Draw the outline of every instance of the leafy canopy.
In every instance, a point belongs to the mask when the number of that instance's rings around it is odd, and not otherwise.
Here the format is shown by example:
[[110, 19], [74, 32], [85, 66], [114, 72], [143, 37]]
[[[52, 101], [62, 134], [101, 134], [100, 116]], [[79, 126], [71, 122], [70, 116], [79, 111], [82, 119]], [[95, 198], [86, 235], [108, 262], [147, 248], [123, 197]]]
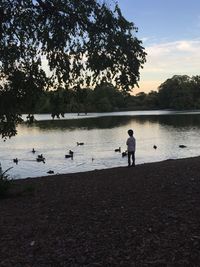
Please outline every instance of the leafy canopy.
[[118, 5], [109, 6], [101, 1], [87, 0], [82, 1], [78, 0], [1, 0], [0, 5], [0, 133], [4, 136], [11, 136], [16, 134], [16, 124], [21, 122], [21, 107], [27, 107], [27, 110], [32, 109], [36, 102], [39, 94], [42, 90], [55, 89], [63, 85], [67, 88], [86, 86], [93, 86], [105, 82], [112, 82], [117, 88], [126, 92], [130, 91], [137, 83], [139, 79], [139, 70], [145, 62], [145, 58], [146, 54], [142, 46], [142, 42], [133, 35], [138, 30], [133, 23], [127, 21], [122, 14]]
[[168, 79], [159, 86], [159, 101], [161, 108], [180, 109], [199, 109], [200, 105], [200, 76], [193, 76], [191, 77], [187, 75], [174, 75], [173, 77]]

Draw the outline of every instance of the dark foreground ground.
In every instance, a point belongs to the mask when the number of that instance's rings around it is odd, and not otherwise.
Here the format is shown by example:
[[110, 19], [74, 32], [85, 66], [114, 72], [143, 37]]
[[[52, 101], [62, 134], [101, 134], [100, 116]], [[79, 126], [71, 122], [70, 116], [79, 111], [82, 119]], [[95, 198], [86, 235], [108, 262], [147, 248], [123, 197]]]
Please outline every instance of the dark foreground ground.
[[105, 170], [14, 181], [14, 190], [9, 197], [0, 201], [0, 267], [52, 267], [75, 266], [100, 266], [104, 267], [111, 266], [182, 266], [200, 266], [200, 157], [188, 159], [170, 160], [158, 163], [139, 165], [134, 168], [123, 167]]

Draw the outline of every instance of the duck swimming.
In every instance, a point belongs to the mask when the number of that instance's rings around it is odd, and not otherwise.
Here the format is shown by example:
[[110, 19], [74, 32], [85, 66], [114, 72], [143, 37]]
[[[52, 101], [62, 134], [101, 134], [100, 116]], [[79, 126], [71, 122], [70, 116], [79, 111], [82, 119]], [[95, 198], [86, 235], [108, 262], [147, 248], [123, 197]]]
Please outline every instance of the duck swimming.
[[128, 155], [128, 153], [129, 152], [125, 151], [123, 152], [122, 153], [122, 157], [124, 157]]
[[121, 152], [121, 147], [118, 148], [113, 151], [117, 152]]
[[77, 142], [77, 146], [81, 145], [85, 145], [84, 144], [83, 142]]
[[65, 158], [69, 158], [73, 159], [73, 155], [67, 154], [66, 153]]
[[188, 146], [183, 145], [179, 145], [180, 148], [186, 148]]
[[14, 158], [13, 160], [14, 164], [15, 162], [17, 165], [19, 160], [16, 158]]
[[43, 154], [41, 154], [37, 156], [36, 160], [37, 162], [41, 162], [45, 163], [45, 157], [44, 159]]
[[72, 155], [73, 157], [74, 152], [71, 150], [69, 150], [69, 155]]
[[73, 154], [75, 153], [71, 150], [69, 150], [69, 154], [67, 154], [66, 153], [65, 158], [69, 158], [73, 159]]
[[48, 174], [54, 174], [54, 171], [52, 170], [47, 171]]

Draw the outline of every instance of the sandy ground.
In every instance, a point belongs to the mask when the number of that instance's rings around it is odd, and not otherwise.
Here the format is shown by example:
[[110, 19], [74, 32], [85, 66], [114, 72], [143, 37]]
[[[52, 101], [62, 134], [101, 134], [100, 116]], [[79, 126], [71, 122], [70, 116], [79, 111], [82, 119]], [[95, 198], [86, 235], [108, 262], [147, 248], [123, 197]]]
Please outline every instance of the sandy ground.
[[82, 173], [53, 176], [13, 181], [13, 187], [8, 197], [0, 200], [0, 267], [47, 267], [80, 266], [122, 266], [126, 267], [133, 266], [200, 266], [200, 157], [175, 160], [139, 165], [135, 167], [123, 167]]

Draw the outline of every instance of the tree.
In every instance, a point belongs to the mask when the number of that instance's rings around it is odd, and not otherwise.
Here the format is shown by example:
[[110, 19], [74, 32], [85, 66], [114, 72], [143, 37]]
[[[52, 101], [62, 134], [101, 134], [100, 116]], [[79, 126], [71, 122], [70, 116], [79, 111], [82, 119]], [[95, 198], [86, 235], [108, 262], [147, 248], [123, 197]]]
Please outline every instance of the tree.
[[159, 86], [159, 102], [161, 107], [163, 108], [182, 109], [191, 107], [189, 98], [189, 94], [191, 97], [190, 87], [191, 89], [190, 83], [191, 85], [191, 79], [189, 76], [185, 75], [174, 75], [172, 78], [168, 79], [163, 83]]
[[[114, 111], [118, 109], [118, 108], [122, 108], [124, 104], [124, 97], [122, 92], [119, 92], [119, 90], [111, 84], [109, 83], [105, 83], [105, 82], [100, 85], [96, 86], [94, 90], [94, 100], [93, 98], [94, 106], [96, 106], [99, 112], [100, 111]], [[102, 106], [101, 103], [106, 103], [106, 105]], [[105, 106], [107, 107], [105, 108], [104, 106]]]
[[[21, 121], [21, 107], [27, 104], [27, 107], [34, 106], [42, 90], [55, 89], [60, 86], [73, 87], [89, 86], [99, 84], [103, 81], [113, 82], [116, 87], [122, 90], [127, 91], [131, 90], [137, 83], [139, 79], [139, 70], [145, 62], [145, 58], [146, 54], [142, 46], [142, 42], [133, 35], [138, 30], [133, 23], [127, 21], [122, 14], [120, 9], [117, 4], [110, 7], [101, 1], [87, 0], [81, 1], [75, 0], [1, 0], [0, 5], [0, 122], [0, 133], [4, 136], [11, 136], [16, 134], [16, 124]], [[46, 68], [43, 67], [45, 62]]]
[[199, 108], [200, 108], [199, 104], [200, 102], [200, 76], [196, 75], [198, 76], [192, 76], [191, 79], [191, 85], [193, 93], [194, 101], [197, 102], [198, 102], [197, 106], [194, 107]]
[[145, 100], [145, 104], [146, 108], [154, 109], [155, 108], [159, 108], [158, 97], [158, 92], [154, 91], [151, 91], [146, 95]]

